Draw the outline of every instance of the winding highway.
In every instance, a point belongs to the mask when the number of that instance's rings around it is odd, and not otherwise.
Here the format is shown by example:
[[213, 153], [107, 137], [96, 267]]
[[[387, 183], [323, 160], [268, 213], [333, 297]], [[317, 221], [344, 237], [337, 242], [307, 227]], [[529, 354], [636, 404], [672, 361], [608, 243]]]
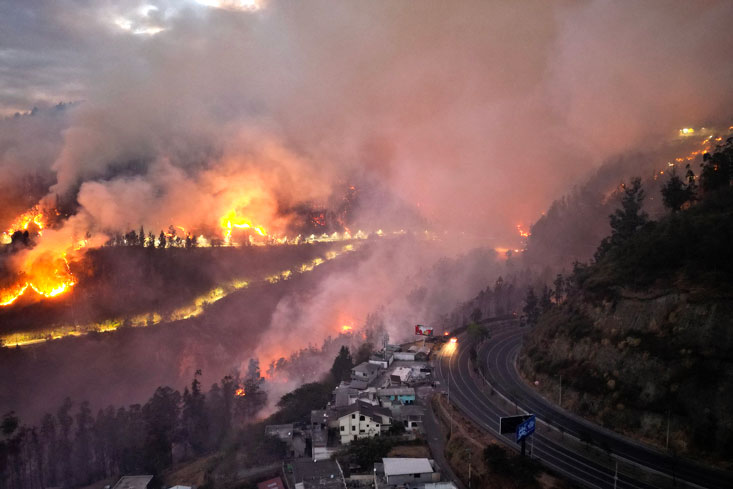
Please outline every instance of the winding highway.
[[[525, 329], [518, 327], [511, 322], [491, 324], [491, 339], [478, 346], [478, 359], [484, 366], [486, 379], [472, 369], [470, 362], [470, 346], [467, 336], [461, 336], [458, 344], [445, 346], [439, 356], [436, 367], [436, 373], [443, 386], [448, 388], [450, 400], [470, 419], [514, 448], [519, 448], [511, 435], [500, 435], [498, 431], [499, 417], [530, 412], [536, 414], [537, 420], [551, 425], [576, 438], [575, 440], [557, 436], [557, 432], [538, 423], [538, 429], [534, 436], [532, 455], [549, 467], [586, 487], [597, 488], [634, 488], [639, 489], [671, 487], [685, 480], [687, 486], [714, 489], [733, 489], [733, 474], [701, 466], [689, 461], [671, 457], [655, 449], [644, 446], [571, 414], [549, 402], [522, 381], [515, 367], [515, 363]], [[592, 440], [595, 446], [603, 449], [591, 449], [576, 439]], [[627, 468], [616, 472], [609, 453], [619, 460], [619, 466]], [[643, 472], [665, 474], [640, 479]]]

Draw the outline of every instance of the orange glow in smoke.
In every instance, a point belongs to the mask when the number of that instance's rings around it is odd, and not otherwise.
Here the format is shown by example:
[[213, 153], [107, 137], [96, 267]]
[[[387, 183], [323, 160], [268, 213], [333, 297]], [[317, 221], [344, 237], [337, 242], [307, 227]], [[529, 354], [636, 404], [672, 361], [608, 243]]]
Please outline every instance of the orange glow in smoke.
[[353, 330], [353, 326], [349, 325], [342, 325], [341, 330], [343, 332], [349, 332]]
[[456, 344], [458, 340], [456, 337], [452, 337], [451, 339], [450, 337], [449, 343], [452, 344]]
[[521, 224], [518, 224], [516, 227], [520, 236], [524, 238], [529, 238], [527, 237], [531, 236], [531, 232], [527, 231], [524, 230]]
[[235, 391], [235, 395], [238, 397], [242, 397], [246, 395], [245, 391], [243, 387], [240, 387]]

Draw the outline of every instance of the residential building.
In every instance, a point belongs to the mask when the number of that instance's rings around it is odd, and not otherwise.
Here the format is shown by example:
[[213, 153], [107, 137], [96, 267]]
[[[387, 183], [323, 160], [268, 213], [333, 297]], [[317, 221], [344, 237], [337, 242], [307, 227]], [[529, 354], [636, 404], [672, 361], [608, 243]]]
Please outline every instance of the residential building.
[[304, 437], [302, 432], [294, 429], [293, 423], [289, 424], [275, 425], [267, 425], [265, 429], [266, 435], [276, 437], [286, 443], [288, 447], [288, 457], [299, 457], [304, 456], [306, 445]]
[[368, 362], [372, 364], [378, 365], [381, 369], [387, 369], [392, 363], [394, 359], [394, 356], [392, 352], [382, 350], [382, 351], [374, 354], [370, 357]]
[[354, 440], [361, 438], [374, 437], [378, 436], [383, 432], [388, 430], [391, 423], [391, 413], [388, 409], [366, 403], [362, 401], [357, 402], [339, 411], [338, 417], [339, 429], [342, 444], [347, 444]]
[[377, 376], [379, 372], [380, 368], [379, 366], [368, 362], [364, 362], [352, 368], [352, 380], [358, 380], [363, 381], [369, 383], [373, 381]]
[[435, 471], [434, 462], [426, 458], [382, 458], [385, 477], [388, 484], [393, 485], [408, 485], [423, 484], [433, 482], [438, 482], [440, 479], [440, 474]]
[[393, 385], [400, 385], [404, 384], [408, 382], [411, 376], [411, 368], [402, 366], [397, 366], [399, 367], [394, 368], [390, 374], [390, 383]]
[[426, 483], [425, 485], [425, 489], [458, 489], [454, 482], [450, 481], [445, 482]]
[[125, 476], [121, 477], [117, 483], [111, 489], [149, 489], [149, 485], [153, 478], [153, 475], [138, 475], [134, 476]]
[[345, 483], [342, 472], [336, 461], [332, 460], [325, 460], [315, 461], [308, 459], [293, 460], [293, 481], [296, 489], [344, 489]]
[[284, 485], [280, 477], [275, 477], [275, 478], [264, 481], [257, 484], [257, 489], [285, 489]]
[[398, 404], [391, 407], [391, 411], [393, 415], [393, 424], [402, 423], [406, 431], [411, 433], [423, 431], [423, 422], [425, 414], [425, 407], [414, 405], [402, 405]]
[[415, 389], [411, 387], [392, 387], [381, 389], [377, 389], [377, 396], [381, 405], [387, 407], [393, 403], [406, 404], [414, 404], [416, 399]]

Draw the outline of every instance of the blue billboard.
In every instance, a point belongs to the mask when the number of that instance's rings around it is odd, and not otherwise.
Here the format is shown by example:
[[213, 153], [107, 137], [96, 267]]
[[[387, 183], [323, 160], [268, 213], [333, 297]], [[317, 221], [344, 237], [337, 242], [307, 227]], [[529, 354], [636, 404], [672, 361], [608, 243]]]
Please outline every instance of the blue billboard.
[[516, 442], [519, 443], [523, 439], [535, 432], [536, 419], [535, 415], [530, 415], [527, 419], [517, 426], [516, 433]]

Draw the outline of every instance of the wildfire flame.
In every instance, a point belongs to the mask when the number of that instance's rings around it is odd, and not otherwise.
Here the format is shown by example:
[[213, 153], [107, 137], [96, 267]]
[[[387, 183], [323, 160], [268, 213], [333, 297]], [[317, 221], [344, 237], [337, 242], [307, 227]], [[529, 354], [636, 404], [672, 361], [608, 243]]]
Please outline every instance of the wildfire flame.
[[220, 225], [223, 231], [226, 244], [231, 244], [231, 236], [234, 229], [250, 229], [257, 233], [258, 235], [263, 237], [267, 236], [267, 231], [262, 227], [253, 225], [251, 221], [247, 218], [239, 215], [235, 209], [232, 209], [225, 214], [220, 220]]
[[41, 234], [42, 230], [46, 227], [45, 217], [43, 211], [37, 206], [34, 207], [17, 217], [10, 226], [6, 233], [9, 236], [15, 232], [28, 230], [31, 224], [35, 224], [38, 229], [38, 234]]
[[341, 330], [343, 332], [349, 332], [353, 330], [353, 326], [349, 325], [342, 325]]
[[[21, 277], [15, 283], [4, 289], [0, 289], [0, 306], [8, 306], [14, 303], [30, 289], [43, 297], [49, 298], [57, 296], [67, 291], [75, 285], [76, 281], [69, 267], [67, 257], [65, 252], [54, 253], [49, 250], [38, 255], [29, 255], [23, 264]], [[47, 227], [47, 221], [43, 210], [38, 205], [34, 207], [17, 217], [13, 222], [5, 234], [9, 238], [14, 232], [34, 230], [31, 225], [35, 226], [35, 231], [38, 235], [42, 235], [42, 231]], [[84, 241], [76, 244], [83, 246]]]
[[241, 386], [237, 389], [236, 388], [235, 395], [238, 397], [242, 397], [246, 395], [245, 389]]
[[520, 224], [519, 223], [516, 227], [520, 236], [523, 238], [528, 238], [530, 235], [531, 237], [531, 232], [527, 230], [527, 231], [524, 230], [522, 225]]

